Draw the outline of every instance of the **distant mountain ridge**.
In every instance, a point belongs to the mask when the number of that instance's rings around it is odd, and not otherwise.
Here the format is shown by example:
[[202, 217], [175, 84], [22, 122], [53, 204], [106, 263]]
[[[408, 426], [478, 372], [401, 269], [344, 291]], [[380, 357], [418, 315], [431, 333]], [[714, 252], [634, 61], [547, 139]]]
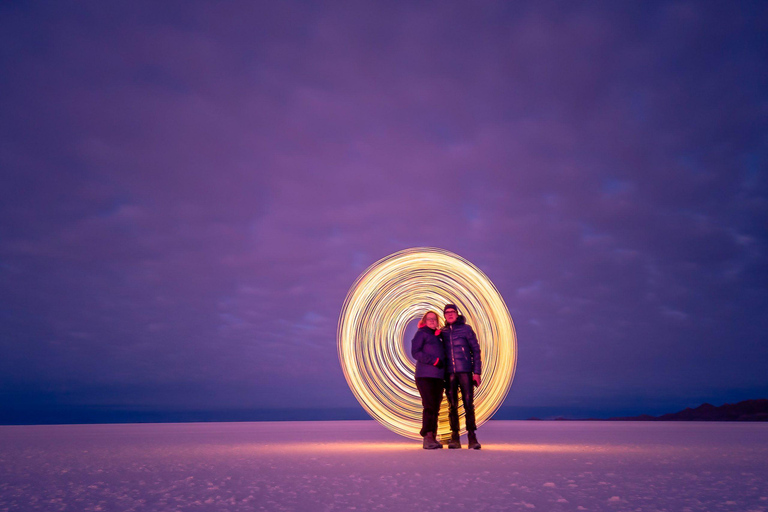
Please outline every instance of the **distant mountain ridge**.
[[721, 406], [715, 406], [709, 403], [705, 403], [695, 408], [687, 408], [681, 411], [657, 416], [643, 415], [631, 417], [620, 417], [608, 418], [612, 421], [768, 421], [768, 398], [742, 401], [734, 404], [727, 403]]

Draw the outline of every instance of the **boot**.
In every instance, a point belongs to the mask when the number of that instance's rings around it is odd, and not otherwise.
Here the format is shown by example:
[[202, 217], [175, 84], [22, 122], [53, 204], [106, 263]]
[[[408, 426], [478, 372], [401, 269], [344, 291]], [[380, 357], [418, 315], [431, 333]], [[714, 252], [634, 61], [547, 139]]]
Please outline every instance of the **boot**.
[[469, 433], [468, 431], [468, 449], [472, 449], [477, 450], [481, 449], [481, 446], [477, 439], [476, 435], [474, 431], [470, 431]]
[[450, 441], [448, 443], [448, 448], [451, 449], [460, 449], [461, 447], [460, 439], [459, 434], [458, 432], [453, 432], [451, 435]]
[[437, 441], [433, 432], [428, 432], [423, 439], [423, 449], [439, 449], [443, 446]]

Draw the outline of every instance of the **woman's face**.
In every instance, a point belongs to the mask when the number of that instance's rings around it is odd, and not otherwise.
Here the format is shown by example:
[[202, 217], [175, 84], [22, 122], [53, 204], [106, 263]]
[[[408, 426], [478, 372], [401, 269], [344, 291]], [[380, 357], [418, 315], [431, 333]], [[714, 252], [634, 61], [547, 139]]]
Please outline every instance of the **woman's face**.
[[432, 313], [431, 313], [427, 315], [426, 320], [426, 325], [431, 329], [436, 329], [437, 327], [437, 319], [436, 314]]

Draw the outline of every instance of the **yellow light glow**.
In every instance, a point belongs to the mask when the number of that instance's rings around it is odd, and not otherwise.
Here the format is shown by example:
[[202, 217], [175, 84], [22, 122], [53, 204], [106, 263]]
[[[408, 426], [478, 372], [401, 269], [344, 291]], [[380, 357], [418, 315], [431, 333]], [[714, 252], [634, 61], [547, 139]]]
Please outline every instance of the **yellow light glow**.
[[[353, 441], [331, 441], [323, 442], [275, 440], [267, 443], [261, 442], [221, 444], [197, 444], [193, 446], [167, 447], [147, 447], [140, 449], [141, 453], [159, 456], [178, 451], [198, 457], [230, 454], [244, 456], [291, 454], [303, 455], [328, 453], [333, 455], [389, 452], [398, 453], [415, 450], [420, 451], [422, 446], [407, 442]], [[531, 443], [504, 443], [483, 441], [483, 452], [504, 452], [544, 454], [579, 454], [588, 455], [650, 453], [659, 448], [653, 446], [647, 447], [632, 445], [610, 445]], [[135, 457], [138, 448], [117, 452], [111, 451], [112, 455]], [[663, 446], [665, 452], [685, 450], [684, 448]]]
[[[497, 411], [508, 394], [514, 375], [517, 356], [517, 342], [513, 323], [503, 299], [488, 277], [468, 261], [453, 253], [438, 248], [412, 248], [395, 253], [375, 263], [360, 275], [349, 291], [341, 312], [338, 328], [338, 352], [342, 368], [350, 388], [366, 411], [376, 420], [394, 432], [412, 439], [420, 439], [422, 404], [414, 379], [416, 365], [407, 357], [406, 350], [410, 351], [410, 340], [406, 340], [407, 350], [402, 343], [406, 325], [430, 310], [438, 312], [442, 319], [442, 307], [448, 303], [456, 304], [476, 333], [481, 347], [483, 364], [482, 385], [475, 389], [476, 424], [481, 426]], [[444, 396], [439, 419], [438, 436], [450, 433], [447, 402]], [[460, 424], [464, 426], [464, 410], [460, 404]]]

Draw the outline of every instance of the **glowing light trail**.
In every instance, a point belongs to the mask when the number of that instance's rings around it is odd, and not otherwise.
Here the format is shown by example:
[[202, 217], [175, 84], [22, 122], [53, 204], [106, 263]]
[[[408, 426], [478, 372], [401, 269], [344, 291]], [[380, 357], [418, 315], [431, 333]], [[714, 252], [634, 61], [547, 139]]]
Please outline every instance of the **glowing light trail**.
[[[347, 382], [360, 403], [372, 417], [391, 430], [406, 437], [420, 439], [422, 404], [414, 379], [415, 365], [409, 358], [410, 340], [403, 344], [403, 337], [407, 324], [430, 310], [437, 311], [442, 319], [442, 307], [448, 303], [455, 303], [474, 329], [481, 347], [483, 363], [482, 385], [475, 390], [476, 421], [479, 426], [486, 422], [499, 408], [509, 391], [514, 375], [517, 356], [516, 336], [513, 323], [502, 297], [488, 278], [478, 268], [456, 254], [438, 248], [412, 248], [395, 253], [375, 263], [360, 275], [349, 291], [341, 312], [338, 328], [338, 354]], [[449, 434], [447, 402], [444, 397], [439, 420], [438, 435]], [[464, 410], [460, 405], [460, 425], [464, 425]]]

